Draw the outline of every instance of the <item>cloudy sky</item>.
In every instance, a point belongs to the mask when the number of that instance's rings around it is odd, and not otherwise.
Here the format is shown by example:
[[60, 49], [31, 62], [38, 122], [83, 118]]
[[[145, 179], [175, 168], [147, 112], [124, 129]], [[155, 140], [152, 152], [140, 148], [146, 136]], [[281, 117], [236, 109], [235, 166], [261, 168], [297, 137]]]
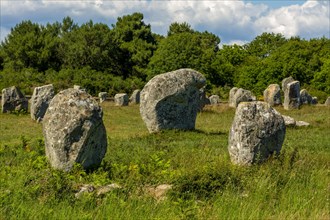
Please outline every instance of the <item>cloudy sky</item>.
[[285, 37], [298, 36], [308, 39], [312, 38], [316, 38], [324, 36], [330, 39], [330, 0], [324, 0], [216, 0], [196, 0], [192, 1], [186, 0], [68, 0], [0, 0], [0, 13], [1, 17], [0, 24], [0, 41], [4, 40], [11, 28], [23, 20], [29, 20], [43, 24], [61, 21], [64, 17], [69, 16], [77, 23], [81, 24], [90, 20], [103, 23], [110, 25], [115, 23], [118, 17], [136, 12], [140, 12], [144, 14], [144, 22], [151, 25], [152, 31], [166, 36], [169, 25], [174, 22], [188, 22], [195, 30], [212, 32], [220, 37], [223, 44], [231, 44], [236, 43], [240, 44], [248, 42], [264, 32], [282, 33]]

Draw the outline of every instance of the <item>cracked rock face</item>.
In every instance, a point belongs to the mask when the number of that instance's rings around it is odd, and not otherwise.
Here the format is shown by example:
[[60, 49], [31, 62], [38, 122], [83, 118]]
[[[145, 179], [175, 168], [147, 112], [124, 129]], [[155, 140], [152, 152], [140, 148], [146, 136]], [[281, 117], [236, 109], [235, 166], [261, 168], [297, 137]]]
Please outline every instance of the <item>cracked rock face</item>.
[[50, 103], [43, 120], [43, 132], [45, 141], [46, 155], [50, 163], [53, 168], [68, 171], [70, 170], [75, 162], [80, 164], [85, 168], [91, 168], [100, 164], [106, 152], [107, 146], [107, 140], [106, 131], [102, 119], [103, 113], [102, 109], [92, 97], [83, 90], [68, 89], [58, 93], [52, 100]]
[[34, 120], [41, 121], [43, 118], [45, 114], [50, 102], [54, 96], [54, 88], [52, 84], [51, 84], [35, 88], [33, 94], [31, 98], [31, 105], [30, 110], [31, 118]]
[[239, 104], [236, 110], [235, 117], [229, 133], [229, 143], [228, 148], [231, 160], [234, 164], [245, 165], [261, 162], [265, 160], [274, 153], [280, 153], [285, 136], [286, 128], [283, 117], [267, 103], [254, 101], [255, 102], [243, 102]]
[[181, 69], [174, 71], [158, 75], [151, 79], [145, 86], [141, 92], [140, 99], [140, 111], [142, 118], [146, 125], [150, 133], [166, 129], [177, 129], [190, 130], [195, 128], [195, 124], [197, 113], [200, 108], [200, 89], [204, 87], [206, 83], [205, 77], [200, 73], [191, 69]]

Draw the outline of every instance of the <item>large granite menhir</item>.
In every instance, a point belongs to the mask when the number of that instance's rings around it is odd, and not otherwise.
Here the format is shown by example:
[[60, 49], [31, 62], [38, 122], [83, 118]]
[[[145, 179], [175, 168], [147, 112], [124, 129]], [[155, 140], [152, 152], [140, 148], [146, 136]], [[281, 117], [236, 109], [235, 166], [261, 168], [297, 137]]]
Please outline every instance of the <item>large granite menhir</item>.
[[100, 164], [107, 150], [107, 140], [106, 131], [102, 120], [103, 114], [102, 109], [93, 97], [88, 94], [84, 91], [71, 88], [60, 92], [54, 97], [50, 103], [43, 120], [43, 132], [45, 141], [46, 155], [50, 163], [53, 168], [68, 171], [71, 169], [74, 163], [79, 163], [86, 169], [96, 166]]
[[27, 112], [28, 110], [28, 101], [22, 93], [17, 87], [13, 86], [12, 87], [6, 88], [2, 90], [2, 97], [1, 101], [2, 113], [8, 113], [16, 111], [23, 111]]
[[200, 73], [191, 69], [182, 69], [158, 75], [151, 79], [145, 86], [141, 92], [140, 99], [140, 113], [150, 133], [166, 129], [177, 129], [190, 130], [195, 128], [195, 123], [198, 111], [200, 108], [200, 89], [204, 87], [206, 83], [205, 77]]
[[232, 125], [229, 134], [229, 140], [228, 149], [232, 163], [240, 165], [248, 165], [261, 162], [265, 160], [274, 153], [280, 153], [285, 136], [286, 128], [284, 120], [281, 114], [274, 109], [266, 102], [252, 101], [254, 102], [242, 102], [238, 105]]

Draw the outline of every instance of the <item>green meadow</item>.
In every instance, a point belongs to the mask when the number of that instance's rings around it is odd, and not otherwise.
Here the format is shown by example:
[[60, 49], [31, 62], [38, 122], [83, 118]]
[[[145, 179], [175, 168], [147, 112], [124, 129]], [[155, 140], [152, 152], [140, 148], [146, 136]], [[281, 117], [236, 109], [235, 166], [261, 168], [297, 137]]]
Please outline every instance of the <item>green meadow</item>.
[[[42, 125], [32, 121], [29, 114], [0, 114], [0, 219], [172, 219], [329, 219], [330, 189], [329, 167], [330, 163], [330, 108], [323, 106], [304, 106], [298, 110], [287, 111], [280, 107], [275, 108], [281, 113], [310, 123], [309, 127], [288, 127], [280, 156], [272, 157], [263, 164], [244, 167], [232, 165], [227, 149], [229, 131], [235, 112], [224, 104], [217, 106], [208, 106], [197, 116], [196, 130], [192, 131], [170, 130], [150, 135], [140, 116], [138, 106], [116, 107], [111, 101], [102, 104], [104, 114], [103, 118], [108, 138], [108, 149], [102, 164], [97, 169], [85, 171], [78, 164], [68, 173], [51, 169], [45, 156]], [[98, 196], [96, 192], [86, 193], [77, 199], [75, 195], [85, 183], [96, 187], [108, 185], [114, 183], [122, 187]], [[146, 187], [169, 184], [173, 187], [160, 199], [147, 192]]]

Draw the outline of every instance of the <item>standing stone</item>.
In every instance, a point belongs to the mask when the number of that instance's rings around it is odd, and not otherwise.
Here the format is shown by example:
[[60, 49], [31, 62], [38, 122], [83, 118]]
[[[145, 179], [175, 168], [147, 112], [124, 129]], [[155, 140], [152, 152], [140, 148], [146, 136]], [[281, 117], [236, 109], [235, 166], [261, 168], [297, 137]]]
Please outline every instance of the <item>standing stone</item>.
[[284, 103], [283, 105], [286, 110], [294, 109], [298, 109], [300, 106], [300, 85], [299, 81], [294, 81], [288, 84], [287, 85], [287, 89], [285, 90], [284, 99]]
[[312, 102], [312, 96], [308, 93], [306, 89], [302, 89], [300, 92], [300, 102], [301, 106], [303, 104], [311, 104]]
[[55, 95], [54, 90], [54, 88], [52, 84], [51, 84], [35, 88], [32, 96], [30, 101], [31, 105], [30, 109], [31, 117], [33, 120], [37, 120], [39, 122], [42, 120], [45, 114], [50, 102], [54, 96]]
[[139, 104], [140, 102], [140, 90], [134, 90], [129, 100], [132, 104]]
[[11, 87], [7, 88], [6, 88], [2, 90], [2, 100], [1, 98], [2, 113], [4, 113], [16, 111], [22, 111], [22, 110], [27, 112], [28, 110], [28, 101], [18, 88], [14, 86]]
[[295, 81], [291, 76], [290, 77], [284, 78], [282, 81], [282, 89], [285, 94], [287, 88], [287, 84], [291, 83], [291, 82]]
[[280, 86], [277, 84], [272, 84], [268, 86], [266, 90], [265, 89], [263, 93], [264, 99], [265, 103], [266, 102], [272, 106], [280, 105], [281, 103], [281, 99]]
[[282, 116], [266, 102], [261, 102], [243, 102], [238, 105], [235, 115], [234, 120], [229, 133], [229, 142], [228, 149], [232, 163], [242, 165], [249, 165], [255, 163], [261, 162], [265, 160], [274, 153], [280, 153], [285, 136], [286, 127]]
[[318, 98], [316, 97], [312, 97], [311, 104], [312, 105], [316, 105], [318, 102]]
[[245, 102], [256, 101], [256, 97], [253, 95], [251, 91], [242, 89], [243, 88], [239, 88], [234, 95], [233, 99], [231, 101], [233, 106], [236, 108], [240, 102]]
[[326, 100], [324, 104], [326, 106], [330, 106], [330, 95]]
[[153, 78], [146, 84], [141, 93], [140, 113], [150, 133], [151, 132], [157, 132], [166, 129], [182, 129], [187, 130], [194, 129], [198, 110], [200, 107], [200, 89], [204, 87], [206, 83], [206, 78], [200, 73], [191, 69], [180, 69], [178, 70], [158, 75]]
[[212, 105], [216, 105], [220, 103], [220, 97], [217, 95], [213, 95], [209, 97], [210, 103]]
[[114, 98], [115, 104], [117, 106], [128, 106], [129, 102], [129, 99], [127, 94], [125, 93], [118, 93], [120, 94], [116, 94]]
[[100, 103], [102, 103], [106, 100], [108, 95], [107, 92], [100, 92], [98, 95]]
[[107, 150], [107, 137], [105, 128], [102, 120], [103, 114], [102, 109], [93, 97], [88, 94], [84, 91], [71, 88], [60, 92], [54, 97], [50, 103], [43, 120], [43, 132], [45, 141], [46, 155], [50, 163], [53, 168], [68, 171], [71, 169], [74, 163], [79, 163], [85, 168], [91, 168], [99, 165], [101, 162]]
[[229, 106], [235, 108], [236, 108], [236, 103], [235, 105], [234, 99], [235, 93], [236, 93], [238, 89], [237, 87], [234, 87], [230, 90], [229, 95]]

